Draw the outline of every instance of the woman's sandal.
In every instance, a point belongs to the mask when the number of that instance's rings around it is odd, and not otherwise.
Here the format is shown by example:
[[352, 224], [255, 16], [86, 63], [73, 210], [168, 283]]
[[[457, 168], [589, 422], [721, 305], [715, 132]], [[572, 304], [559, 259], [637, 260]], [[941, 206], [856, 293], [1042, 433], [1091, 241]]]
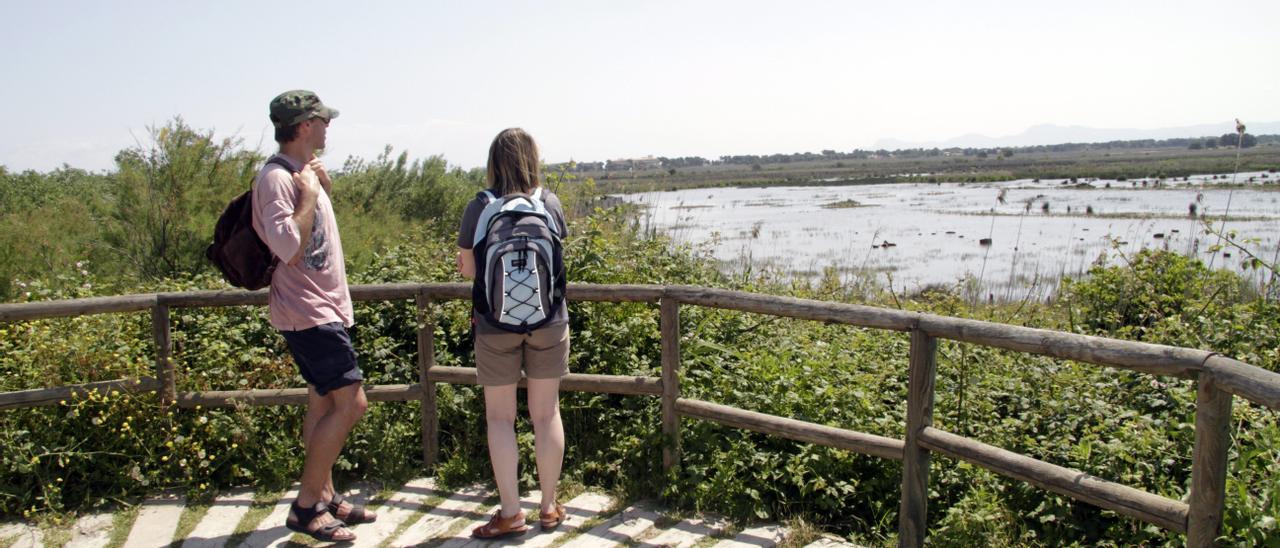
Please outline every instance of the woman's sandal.
[[498, 509], [488, 523], [472, 530], [472, 537], [482, 539], [495, 539], [522, 534], [530, 529], [525, 523], [526, 517], [522, 510], [510, 517], [504, 519], [501, 515], [501, 509]]
[[330, 522], [311, 531], [307, 527], [319, 516], [329, 514], [327, 506], [318, 503], [314, 508], [306, 508], [298, 505], [296, 499], [291, 506], [291, 514], [296, 517], [296, 521], [286, 518], [286, 526], [289, 530], [309, 536], [316, 540], [326, 542], [350, 542], [356, 539], [354, 533], [349, 537], [337, 537], [338, 532], [346, 527], [346, 523], [334, 517]]
[[556, 528], [565, 520], [567, 516], [565, 508], [562, 504], [556, 502], [553, 513], [540, 512], [540, 525], [542, 530], [548, 530]]
[[328, 511], [336, 518], [340, 519], [349, 525], [356, 525], [364, 523], [372, 523], [376, 521], [377, 517], [375, 513], [369, 512], [362, 506], [352, 504], [350, 510], [345, 517], [339, 517], [339, 510], [342, 503], [346, 502], [343, 496], [339, 493], [335, 493], [327, 505]]

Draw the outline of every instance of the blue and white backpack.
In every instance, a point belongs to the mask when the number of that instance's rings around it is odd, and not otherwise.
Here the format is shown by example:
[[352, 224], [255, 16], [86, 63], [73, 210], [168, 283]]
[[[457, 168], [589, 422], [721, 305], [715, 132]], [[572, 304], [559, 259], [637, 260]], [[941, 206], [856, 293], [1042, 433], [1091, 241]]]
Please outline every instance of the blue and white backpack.
[[476, 265], [472, 299], [474, 308], [490, 325], [512, 332], [527, 333], [548, 323], [563, 304], [566, 285], [559, 225], [547, 209], [543, 199], [543, 190], [540, 186], [530, 194], [515, 193], [497, 197], [487, 189], [476, 196], [486, 204], [477, 221], [473, 249]]

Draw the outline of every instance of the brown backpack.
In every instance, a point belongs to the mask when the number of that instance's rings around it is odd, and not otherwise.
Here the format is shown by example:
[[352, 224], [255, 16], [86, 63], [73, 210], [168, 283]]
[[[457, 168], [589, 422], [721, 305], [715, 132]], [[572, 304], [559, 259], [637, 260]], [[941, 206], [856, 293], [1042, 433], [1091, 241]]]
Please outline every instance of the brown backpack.
[[[270, 285], [273, 273], [279, 261], [257, 234], [253, 227], [253, 190], [251, 181], [251, 188], [234, 199], [227, 205], [216, 223], [213, 240], [206, 250], [206, 257], [220, 270], [227, 282], [234, 286], [252, 290], [257, 290]], [[283, 159], [278, 157], [270, 159], [267, 164], [275, 164], [293, 172], [292, 167]]]

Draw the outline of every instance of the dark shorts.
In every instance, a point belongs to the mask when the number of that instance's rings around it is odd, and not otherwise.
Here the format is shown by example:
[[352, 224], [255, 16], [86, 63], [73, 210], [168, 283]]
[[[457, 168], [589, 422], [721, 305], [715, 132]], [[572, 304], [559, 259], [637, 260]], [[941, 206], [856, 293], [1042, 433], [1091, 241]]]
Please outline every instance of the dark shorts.
[[361, 382], [363, 377], [351, 339], [342, 323], [335, 322], [297, 331], [280, 331], [287, 343], [302, 376], [307, 383], [315, 387], [317, 393], [322, 396], [333, 390]]

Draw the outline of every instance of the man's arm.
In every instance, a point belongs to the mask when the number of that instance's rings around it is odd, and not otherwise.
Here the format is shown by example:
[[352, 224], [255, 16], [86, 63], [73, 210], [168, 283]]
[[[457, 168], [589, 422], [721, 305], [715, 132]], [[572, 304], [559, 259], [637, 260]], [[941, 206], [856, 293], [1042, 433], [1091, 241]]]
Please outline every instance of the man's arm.
[[287, 264], [296, 265], [301, 259], [311, 239], [312, 231], [315, 219], [315, 210], [319, 193], [322, 189], [318, 178], [312, 169], [310, 164], [301, 171], [292, 175], [294, 184], [299, 188], [300, 193], [298, 202], [291, 217], [296, 225], [301, 239], [297, 251]]

